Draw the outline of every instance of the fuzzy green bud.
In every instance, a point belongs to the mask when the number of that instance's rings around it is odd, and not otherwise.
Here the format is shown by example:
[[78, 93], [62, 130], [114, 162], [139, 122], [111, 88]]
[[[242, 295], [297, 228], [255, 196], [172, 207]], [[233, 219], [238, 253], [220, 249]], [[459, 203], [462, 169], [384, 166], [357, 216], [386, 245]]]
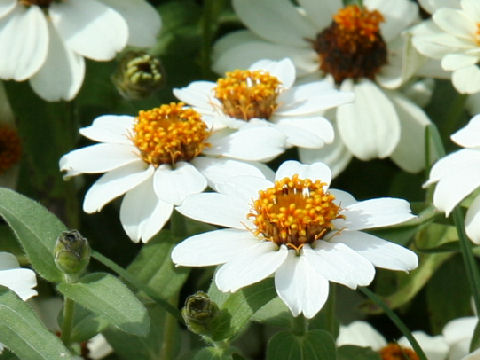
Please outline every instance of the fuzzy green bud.
[[186, 299], [185, 304], [181, 311], [182, 316], [189, 330], [199, 335], [206, 336], [210, 336], [212, 322], [219, 313], [219, 308], [209, 297], [204, 291], [197, 291], [195, 294], [190, 296]]
[[130, 51], [123, 55], [116, 71], [112, 77], [112, 81], [121, 95], [129, 100], [138, 100], [145, 99], [153, 93], [161, 88], [165, 85], [165, 72], [162, 63], [158, 57], [139, 51]]
[[85, 238], [76, 230], [69, 230], [61, 233], [56, 240], [55, 253], [55, 261], [58, 268], [64, 273], [68, 275], [78, 275], [85, 269], [89, 262], [90, 256], [90, 247], [86, 238]]

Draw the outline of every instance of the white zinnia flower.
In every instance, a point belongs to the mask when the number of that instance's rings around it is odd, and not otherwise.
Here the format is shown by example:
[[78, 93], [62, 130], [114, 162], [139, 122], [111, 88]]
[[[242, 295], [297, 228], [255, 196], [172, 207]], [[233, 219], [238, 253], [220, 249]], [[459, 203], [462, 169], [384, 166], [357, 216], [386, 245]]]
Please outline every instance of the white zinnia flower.
[[4, 286], [15, 292], [18, 296], [24, 300], [26, 300], [38, 294], [36, 290], [32, 290], [37, 284], [35, 273], [31, 270], [26, 268], [21, 268], [16, 258], [13, 254], [6, 252], [0, 252], [0, 285]]
[[144, 0], [2, 0], [0, 6], [0, 78], [20, 81], [29, 79], [34, 91], [47, 101], [70, 100], [75, 97], [79, 90], [85, 74], [85, 57], [97, 61], [105, 61], [110, 60], [127, 45], [138, 46], [151, 46], [155, 44], [156, 35], [160, 29], [161, 21], [155, 9]]
[[210, 266], [223, 264], [215, 273], [215, 283], [221, 291], [232, 292], [274, 274], [277, 294], [289, 308], [295, 317], [302, 313], [308, 318], [312, 318], [323, 306], [328, 296], [329, 281], [341, 283], [353, 289], [370, 284], [375, 274], [375, 266], [396, 270], [408, 271], [417, 267], [417, 256], [414, 252], [359, 230], [396, 224], [413, 218], [406, 200], [391, 198], [381, 198], [358, 202], [350, 195], [342, 191], [328, 188], [331, 178], [330, 169], [322, 163], [303, 165], [295, 161], [287, 161], [280, 166], [275, 175], [275, 182], [260, 177], [244, 176], [231, 177], [224, 184], [216, 184], [219, 193], [195, 194], [186, 199], [177, 210], [190, 218], [229, 228], [209, 232], [190, 237], [175, 247], [172, 253], [174, 264], [184, 266]]
[[440, 60], [442, 69], [450, 73], [452, 82], [456, 89], [461, 93], [471, 94], [480, 92], [480, 70], [477, 66], [480, 62], [480, 5], [478, 0], [429, 0], [420, 2], [429, 12], [433, 13], [432, 21], [428, 21], [414, 29], [413, 44], [421, 54]]
[[[433, 165], [428, 179], [424, 186], [427, 187], [437, 182], [434, 192], [433, 199], [433, 203], [438, 210], [445, 212], [446, 216], [467, 196], [480, 186], [480, 174], [478, 170], [480, 167], [480, 114], [473, 117], [467, 125], [450, 136], [451, 140], [465, 148], [454, 152], [442, 158]], [[480, 244], [480, 196], [476, 196], [467, 211], [465, 219], [465, 229], [467, 234], [474, 243]]]
[[213, 133], [195, 110], [183, 107], [183, 103], [171, 103], [149, 111], [140, 111], [138, 117], [109, 115], [96, 118], [91, 126], [80, 129], [80, 133], [90, 139], [100, 143], [69, 152], [60, 159], [60, 168], [69, 177], [84, 173], [106, 173], [87, 191], [83, 205], [83, 210], [88, 213], [100, 211], [103, 206], [119, 196], [125, 194], [120, 209], [120, 220], [128, 236], [135, 242], [141, 241], [146, 242], [161, 229], [169, 218], [175, 205], [179, 205], [190, 194], [201, 192], [206, 188], [208, 180], [236, 173], [261, 175], [264, 170], [246, 163], [224, 158], [228, 157], [250, 161], [261, 161], [268, 160], [283, 152], [285, 140], [283, 135], [271, 127], [252, 125], [232, 133]]
[[220, 127], [225, 126], [235, 128], [239, 128], [250, 122], [261, 122], [275, 127], [286, 135], [288, 147], [297, 146], [301, 148], [321, 148], [326, 143], [331, 143], [334, 138], [334, 131], [329, 121], [322, 116], [322, 111], [330, 109], [353, 100], [353, 93], [349, 93], [337, 91], [328, 80], [310, 82], [302, 85], [293, 86], [295, 79], [295, 68], [291, 60], [287, 58], [280, 61], [261, 60], [250, 66], [248, 70], [236, 70], [228, 73], [216, 82], [202, 81], [194, 81], [188, 87], [173, 90], [177, 98], [193, 106], [203, 115], [212, 118], [213, 123]]
[[[406, 337], [400, 338], [397, 344], [388, 344], [383, 336], [366, 321], [355, 321], [345, 326], [340, 326], [337, 342], [337, 346], [346, 345], [354, 345], [362, 347], [369, 347], [373, 350], [379, 352], [381, 359], [388, 360], [396, 358], [402, 354], [402, 352], [413, 354], [415, 353]], [[449, 347], [442, 336], [430, 336], [422, 331], [413, 331], [412, 335], [417, 341], [424, 352], [428, 360], [445, 360], [449, 350]]]
[[449, 346], [449, 355], [448, 360], [461, 360], [465, 359], [473, 360], [478, 358], [469, 356], [469, 350], [474, 331], [478, 321], [478, 317], [474, 316], [469, 317], [463, 317], [451, 321], [446, 324], [442, 331], [443, 336]]
[[309, 161], [324, 161], [331, 165], [330, 151], [348, 152], [342, 158], [353, 155], [363, 160], [391, 157], [395, 163], [407, 171], [416, 172], [424, 168], [424, 129], [430, 122], [423, 110], [397, 90], [411, 75], [418, 65], [406, 62], [404, 58], [411, 59], [408, 37], [401, 33], [418, 19], [418, 8], [414, 2], [407, 0], [363, 0], [364, 9], [354, 5], [343, 7], [341, 0], [299, 0], [300, 8], [295, 7], [290, 0], [233, 0], [233, 5], [238, 15], [250, 30], [233, 33], [217, 42], [214, 54], [214, 70], [220, 73], [235, 68], [245, 68], [255, 60], [268, 58], [273, 59], [292, 58], [299, 76], [309, 75], [310, 80], [320, 75], [332, 78], [342, 90], [355, 92], [355, 101], [350, 104], [339, 105], [333, 120], [338, 124], [338, 133], [342, 143], [338, 144], [339, 150], [319, 151], [316, 157], [312, 150], [300, 149], [300, 157]]

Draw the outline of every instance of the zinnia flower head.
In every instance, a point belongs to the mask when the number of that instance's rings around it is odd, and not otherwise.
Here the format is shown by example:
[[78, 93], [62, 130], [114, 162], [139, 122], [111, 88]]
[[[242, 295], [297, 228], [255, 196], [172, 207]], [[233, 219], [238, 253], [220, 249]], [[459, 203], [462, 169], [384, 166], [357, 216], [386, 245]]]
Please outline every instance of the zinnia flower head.
[[85, 74], [85, 57], [97, 61], [105, 61], [110, 60], [127, 45], [138, 46], [153, 46], [162, 23], [155, 9], [144, 0], [5, 0], [0, 7], [0, 52], [2, 56], [0, 60], [0, 78], [20, 81], [29, 79], [34, 91], [47, 101], [70, 100], [75, 97], [79, 90]]
[[87, 192], [83, 205], [83, 210], [88, 213], [100, 211], [105, 205], [117, 197], [125, 194], [120, 209], [120, 220], [128, 236], [134, 241], [147, 241], [161, 229], [169, 218], [175, 205], [180, 205], [188, 195], [201, 192], [206, 188], [207, 182], [230, 173], [260, 175], [267, 170], [259, 164], [252, 164], [226, 158], [232, 158], [250, 161], [261, 161], [268, 160], [283, 152], [285, 137], [275, 129], [263, 126], [250, 126], [233, 133], [216, 133], [211, 131], [211, 126], [203, 120], [198, 112], [179, 103], [170, 103], [151, 110], [140, 111], [137, 117], [109, 115], [96, 118], [91, 126], [81, 128], [80, 133], [90, 139], [100, 143], [72, 151], [60, 158], [60, 167], [67, 178], [83, 173], [105, 173]]
[[341, 283], [353, 289], [370, 284], [375, 274], [374, 266], [397, 270], [409, 271], [417, 266], [417, 255], [402, 247], [361, 231], [365, 229], [396, 224], [414, 218], [406, 201], [393, 198], [381, 198], [358, 202], [346, 192], [329, 188], [331, 176], [330, 168], [323, 164], [303, 165], [295, 161], [288, 161], [279, 166], [273, 182], [264, 177], [242, 176], [232, 177], [222, 184], [216, 183], [217, 193], [196, 194], [188, 197], [178, 209], [183, 215], [227, 228], [189, 237], [173, 249], [172, 258], [176, 265], [187, 266], [208, 266], [224, 264], [215, 272], [215, 283], [220, 290], [232, 292], [274, 274], [277, 294], [290, 309], [294, 317], [302, 313], [310, 319], [320, 310], [328, 297], [329, 281]]

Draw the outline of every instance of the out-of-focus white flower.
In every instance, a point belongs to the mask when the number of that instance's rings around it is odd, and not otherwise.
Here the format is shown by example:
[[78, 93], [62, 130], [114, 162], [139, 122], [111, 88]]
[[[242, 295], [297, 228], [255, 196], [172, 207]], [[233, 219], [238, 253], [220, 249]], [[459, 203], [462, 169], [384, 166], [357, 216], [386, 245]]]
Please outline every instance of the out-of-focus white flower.
[[146, 242], [161, 229], [169, 218], [175, 205], [180, 205], [187, 196], [201, 192], [206, 188], [208, 181], [231, 174], [260, 175], [269, 168], [227, 158], [232, 158], [250, 161], [266, 161], [284, 152], [285, 136], [272, 127], [253, 124], [233, 132], [212, 132], [209, 125], [203, 121], [199, 113], [192, 109], [183, 107], [183, 103], [172, 103], [147, 111], [140, 111], [137, 117], [127, 116], [107, 115], [96, 118], [91, 126], [80, 129], [80, 133], [86, 137], [100, 143], [72, 151], [60, 158], [60, 167], [67, 178], [83, 173], [106, 173], [87, 191], [83, 205], [83, 210], [88, 213], [100, 211], [105, 205], [117, 197], [125, 194], [120, 207], [120, 220], [125, 231], [132, 240]]
[[88, 357], [94, 360], [99, 360], [110, 354], [113, 350], [110, 345], [102, 334], [98, 334], [92, 338], [88, 340], [87, 345], [89, 352]]
[[145, 0], [3, 0], [0, 7], [0, 78], [20, 81], [29, 79], [34, 91], [44, 99], [49, 101], [70, 100], [75, 97], [79, 90], [85, 74], [85, 57], [97, 61], [108, 61], [127, 45], [138, 46], [151, 46], [155, 44], [156, 35], [161, 28], [161, 20], [155, 9]]
[[[449, 346], [449, 355], [448, 360], [458, 360], [462, 359], [469, 360], [477, 359], [477, 357], [472, 357], [469, 353], [470, 343], [472, 339], [474, 330], [479, 318], [475, 316], [465, 317], [453, 320], [446, 324], [442, 331], [443, 336]], [[478, 357], [478, 353], [473, 353], [477, 355]]]
[[322, 80], [294, 86], [295, 77], [295, 67], [289, 58], [278, 61], [262, 60], [250, 66], [248, 70], [238, 70], [227, 72], [226, 76], [216, 82], [202, 81], [192, 82], [188, 87], [173, 90], [178, 99], [191, 105], [203, 115], [210, 118], [217, 127], [224, 127], [239, 128], [251, 122], [260, 122], [275, 127], [286, 135], [287, 147], [314, 148], [320, 148], [334, 140], [334, 134], [333, 129], [329, 121], [321, 115], [324, 110], [335, 108], [339, 105], [353, 101], [353, 94], [336, 90], [329, 80]]
[[408, 271], [417, 267], [417, 254], [402, 247], [361, 231], [365, 229], [393, 225], [414, 218], [406, 201], [394, 198], [380, 198], [358, 202], [346, 192], [329, 188], [331, 177], [330, 169], [322, 163], [303, 165], [296, 161], [287, 161], [278, 168], [274, 181], [259, 177], [245, 176], [232, 177], [222, 184], [216, 184], [219, 193], [196, 194], [187, 198], [177, 210], [191, 218], [227, 228], [189, 237], [173, 249], [172, 258], [176, 265], [200, 267], [224, 264], [215, 272], [215, 283], [221, 291], [232, 292], [275, 274], [275, 283], [277, 294], [289, 308], [295, 317], [302, 313], [308, 318], [312, 318], [323, 306], [328, 297], [329, 281], [341, 283], [353, 289], [370, 284], [375, 274], [375, 266], [395, 270]]
[[[467, 125], [450, 136], [451, 140], [465, 148], [454, 152], [442, 158], [433, 165], [428, 179], [424, 186], [425, 188], [437, 182], [434, 192], [433, 203], [436, 208], [448, 215], [454, 208], [458, 204], [467, 196], [480, 186], [480, 173], [478, 170], [480, 167], [480, 114], [473, 117]], [[480, 243], [480, 196], [476, 196], [467, 211], [465, 219], [465, 229], [467, 234], [474, 243]]]
[[31, 270], [26, 268], [21, 268], [16, 258], [13, 254], [6, 252], [0, 252], [0, 285], [4, 286], [15, 292], [18, 296], [24, 300], [26, 300], [38, 294], [36, 290], [33, 289], [37, 284], [35, 273]]
[[[364, 160], [389, 157], [404, 170], [411, 172], [420, 171], [424, 166], [424, 128], [431, 123], [422, 109], [397, 90], [409, 78], [418, 67], [412, 52], [409, 35], [403, 32], [418, 19], [418, 8], [414, 2], [407, 0], [363, 0], [363, 8], [353, 5], [343, 7], [341, 0], [299, 0], [300, 8], [295, 7], [290, 0], [234, 0], [233, 5], [239, 17], [250, 30], [233, 33], [218, 41], [214, 50], [214, 70], [220, 73], [233, 69], [245, 68], [258, 59], [281, 59], [288, 56], [293, 60], [299, 76], [309, 75], [309, 81], [317, 81], [319, 77], [325, 76], [335, 81], [341, 90], [355, 92], [355, 102], [338, 106], [335, 116], [341, 143], [337, 143], [341, 152], [345, 146], [350, 154]], [[333, 166], [332, 159], [322, 148], [316, 155], [310, 150], [299, 149], [302, 161], [322, 161]]]
[[[382, 359], [388, 360], [396, 358], [393, 354], [402, 355], [402, 351], [406, 355], [415, 354], [408, 340], [404, 337], [400, 338], [397, 344], [388, 344], [383, 336], [366, 321], [355, 321], [346, 326], [340, 326], [339, 336], [337, 340], [337, 345], [354, 345], [364, 347], [369, 347], [373, 350], [379, 352]], [[424, 352], [428, 360], [446, 360], [449, 348], [445, 340], [442, 336], [430, 336], [421, 331], [413, 331], [412, 334], [417, 341]]]

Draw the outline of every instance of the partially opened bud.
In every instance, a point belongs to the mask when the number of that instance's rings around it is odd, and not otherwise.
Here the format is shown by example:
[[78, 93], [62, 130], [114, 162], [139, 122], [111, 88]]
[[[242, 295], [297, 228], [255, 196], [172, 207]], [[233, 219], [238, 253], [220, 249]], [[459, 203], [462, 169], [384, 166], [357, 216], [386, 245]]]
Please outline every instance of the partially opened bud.
[[87, 239], [82, 236], [77, 230], [68, 230], [70, 231], [65, 231], [60, 234], [57, 239], [55, 249], [55, 261], [58, 268], [64, 273], [70, 275], [80, 274], [85, 269], [89, 262], [90, 256], [90, 248]]
[[189, 330], [199, 335], [206, 336], [210, 336], [210, 333], [212, 321], [219, 312], [219, 308], [208, 296], [204, 291], [197, 291], [195, 294], [190, 296], [186, 299], [185, 304], [181, 311], [182, 316]]

